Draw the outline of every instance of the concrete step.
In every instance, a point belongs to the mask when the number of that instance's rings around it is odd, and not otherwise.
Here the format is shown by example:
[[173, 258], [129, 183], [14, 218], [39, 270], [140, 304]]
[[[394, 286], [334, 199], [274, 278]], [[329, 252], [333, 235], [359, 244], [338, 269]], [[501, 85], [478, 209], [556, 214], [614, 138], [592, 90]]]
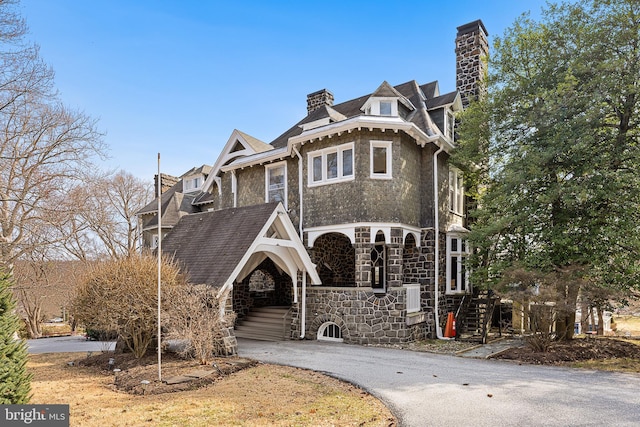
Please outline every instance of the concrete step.
[[251, 310], [243, 319], [238, 321], [235, 330], [235, 336], [242, 338], [270, 341], [280, 341], [286, 339], [286, 335], [289, 327], [285, 322], [285, 318], [289, 311], [289, 307], [260, 307]]

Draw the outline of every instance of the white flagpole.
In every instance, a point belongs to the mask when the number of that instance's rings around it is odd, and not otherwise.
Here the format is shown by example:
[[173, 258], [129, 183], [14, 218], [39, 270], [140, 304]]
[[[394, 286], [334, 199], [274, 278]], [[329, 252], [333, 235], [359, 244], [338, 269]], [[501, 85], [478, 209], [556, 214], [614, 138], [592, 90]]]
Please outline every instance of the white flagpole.
[[157, 345], [158, 367], [158, 381], [162, 382], [161, 355], [161, 260], [162, 256], [161, 243], [162, 238], [161, 219], [162, 212], [161, 211], [161, 205], [162, 185], [160, 171], [160, 153], [158, 153], [158, 169], [157, 186], [158, 208], [157, 220], [158, 226], [158, 234], [157, 257], [158, 262], [157, 269]]

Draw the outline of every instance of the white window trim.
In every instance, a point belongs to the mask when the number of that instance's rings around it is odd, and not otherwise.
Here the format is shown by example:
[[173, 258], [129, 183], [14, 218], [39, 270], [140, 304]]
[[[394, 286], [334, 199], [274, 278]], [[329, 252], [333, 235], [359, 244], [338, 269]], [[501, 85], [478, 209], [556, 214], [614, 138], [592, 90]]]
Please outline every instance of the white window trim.
[[343, 338], [339, 338], [329, 337], [324, 336], [324, 333], [327, 328], [334, 325], [340, 330], [341, 336], [342, 334], [342, 328], [341, 328], [334, 322], [324, 322], [319, 328], [317, 334], [317, 340], [322, 341], [339, 342], [343, 342]]
[[[364, 110], [366, 115], [371, 115], [385, 117], [398, 117], [398, 97], [372, 97], [365, 103]], [[382, 115], [380, 112], [380, 106], [381, 102], [387, 102], [391, 104], [391, 114], [387, 115]]]
[[455, 126], [455, 116], [453, 112], [449, 110], [445, 110], [445, 136], [449, 138], [453, 141], [454, 140]]
[[[205, 180], [203, 175], [194, 175], [183, 178], [183, 192], [188, 193], [199, 191], [202, 189]], [[199, 180], [198, 186], [193, 186], [192, 184], [195, 180]]]
[[[450, 212], [460, 216], [464, 215], [464, 185], [463, 181], [462, 172], [458, 169], [450, 166], [449, 173], [449, 208]], [[458, 182], [462, 183], [458, 186]]]
[[[234, 169], [231, 172], [231, 191], [233, 195], [233, 207], [236, 208], [237, 206], [237, 177]], [[267, 185], [268, 187], [268, 182]]]
[[269, 170], [284, 166], [284, 201], [282, 202], [285, 208], [288, 206], [288, 177], [287, 166], [286, 161], [277, 162], [272, 164], [265, 165], [265, 203], [269, 203]]
[[[469, 281], [470, 270], [463, 264], [462, 257], [463, 254], [465, 259], [468, 259], [470, 255], [470, 248], [468, 240], [464, 234], [448, 234], [446, 242], [446, 279], [445, 294], [466, 294], [471, 293], [471, 285]], [[456, 280], [457, 286], [455, 290], [451, 289], [452, 272], [451, 263], [451, 257], [454, 255], [458, 255], [457, 260], [457, 275]], [[451, 247], [451, 239], [459, 239], [459, 250], [455, 252], [452, 252]], [[462, 289], [462, 272], [464, 268], [466, 271], [464, 285], [464, 289]], [[465, 252], [462, 251], [462, 240], [465, 240]]]
[[[351, 181], [355, 179], [355, 157], [354, 142], [347, 143], [337, 146], [314, 151], [307, 154], [307, 164], [308, 174], [307, 187], [313, 187], [341, 182]], [[338, 162], [337, 169], [337, 177], [333, 178], [327, 178], [327, 173], [326, 169], [327, 161], [327, 155], [331, 154], [336, 153]], [[343, 151], [352, 150], [352, 160], [351, 175], [343, 175], [344, 170], [343, 159]], [[314, 181], [313, 170], [313, 159], [317, 157], [322, 157], [322, 179], [319, 181]]]
[[[370, 143], [370, 178], [375, 179], [392, 179], [392, 141], [379, 141], [372, 140]], [[383, 174], [379, 173], [374, 173], [374, 148], [385, 148], [387, 153], [386, 158], [386, 173]]]

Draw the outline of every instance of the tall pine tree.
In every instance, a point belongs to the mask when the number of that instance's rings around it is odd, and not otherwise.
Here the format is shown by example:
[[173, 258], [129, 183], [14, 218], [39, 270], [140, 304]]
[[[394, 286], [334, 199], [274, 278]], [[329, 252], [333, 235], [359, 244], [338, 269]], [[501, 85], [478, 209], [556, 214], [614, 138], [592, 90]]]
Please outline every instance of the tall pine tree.
[[28, 403], [29, 399], [31, 375], [27, 372], [26, 367], [28, 353], [24, 341], [16, 338], [16, 333], [20, 322], [14, 311], [15, 305], [8, 276], [0, 271], [0, 404], [21, 404]]

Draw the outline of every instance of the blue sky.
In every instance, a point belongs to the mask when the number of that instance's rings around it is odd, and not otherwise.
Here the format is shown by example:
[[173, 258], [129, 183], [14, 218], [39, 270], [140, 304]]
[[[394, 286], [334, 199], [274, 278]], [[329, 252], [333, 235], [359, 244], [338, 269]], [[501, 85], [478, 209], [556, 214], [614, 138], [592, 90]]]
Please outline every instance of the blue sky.
[[65, 104], [97, 118], [110, 148], [110, 159], [102, 163], [103, 169], [122, 169], [149, 181], [157, 169], [157, 152], [162, 154], [162, 172], [178, 176], [194, 166], [213, 163], [235, 128], [268, 143], [306, 115], [306, 94], [325, 88], [333, 92], [336, 104], [374, 91], [383, 80], [395, 85], [414, 79], [423, 84], [438, 79], [442, 94], [455, 89], [454, 43], [456, 27], [481, 18], [491, 36], [499, 36], [526, 10], [536, 19], [546, 2], [541, 0], [352, 1], [295, 1], [97, 0], [21, 0], [20, 8], [30, 29], [28, 38], [40, 46], [42, 58], [56, 71], [56, 85]]

